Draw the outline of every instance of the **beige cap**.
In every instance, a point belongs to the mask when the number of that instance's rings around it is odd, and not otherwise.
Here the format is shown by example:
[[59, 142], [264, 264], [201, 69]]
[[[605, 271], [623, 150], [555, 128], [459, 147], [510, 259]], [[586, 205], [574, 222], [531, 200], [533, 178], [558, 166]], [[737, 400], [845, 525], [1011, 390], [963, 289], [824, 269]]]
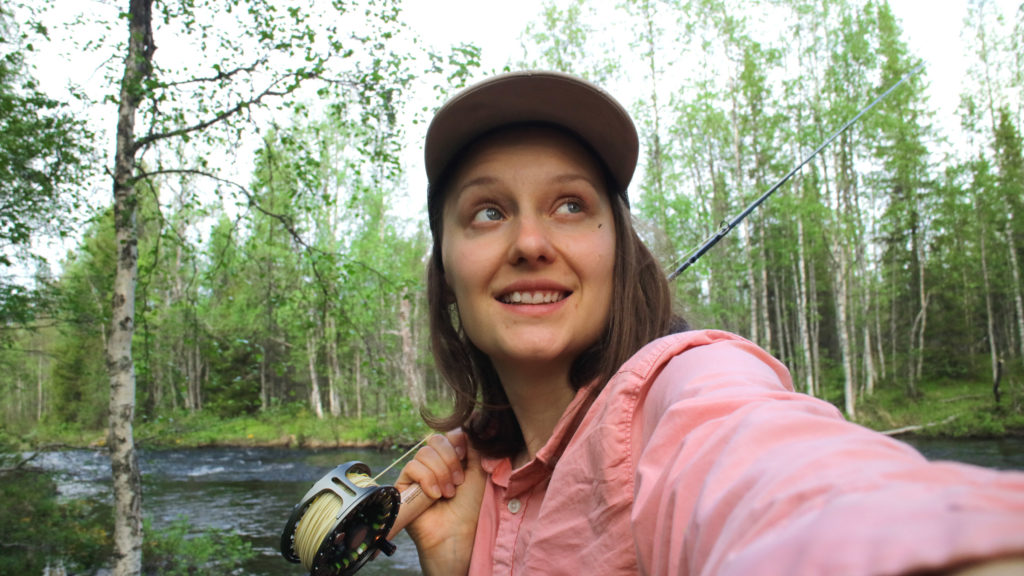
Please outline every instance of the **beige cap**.
[[[623, 199], [637, 163], [639, 147], [636, 129], [628, 113], [612, 96], [588, 81], [562, 73], [545, 71], [520, 71], [494, 76], [471, 86], [456, 94], [439, 109], [428, 128], [425, 143], [425, 164], [432, 197], [435, 185], [463, 149], [481, 136], [500, 127], [529, 123], [552, 124], [568, 130], [590, 146], [607, 168]], [[433, 203], [434, 198], [428, 198], [428, 203]]]

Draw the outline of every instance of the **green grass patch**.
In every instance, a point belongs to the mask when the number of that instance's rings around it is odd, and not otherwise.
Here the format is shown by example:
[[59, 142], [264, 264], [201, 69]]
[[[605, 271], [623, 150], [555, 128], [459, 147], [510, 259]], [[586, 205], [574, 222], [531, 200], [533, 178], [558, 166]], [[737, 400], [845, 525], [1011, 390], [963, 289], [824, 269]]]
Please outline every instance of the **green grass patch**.
[[[319, 419], [303, 405], [291, 404], [250, 415], [231, 417], [222, 417], [207, 411], [188, 412], [180, 411], [150, 419], [137, 417], [134, 427], [135, 440], [139, 446], [153, 448], [194, 447], [224, 445], [249, 446], [331, 447], [336, 446], [367, 446], [384, 447], [413, 445], [430, 432], [416, 410], [405, 403], [384, 415], [355, 418], [327, 416]], [[43, 447], [47, 446], [80, 447], [105, 445], [107, 431], [84, 429], [77, 425], [43, 424], [18, 439], [25, 446]]]
[[880, 387], [870, 396], [862, 396], [857, 406], [857, 422], [874, 429], [882, 431], [921, 426], [913, 433], [925, 436], [965, 437], [996, 437], [1024, 433], [1024, 389], [1011, 378], [1001, 385], [1001, 398], [997, 404], [991, 388], [991, 384], [983, 381], [941, 380], [920, 383], [917, 397], [909, 397], [902, 388], [895, 386]]
[[137, 424], [136, 439], [140, 445], [158, 447], [189, 447], [221, 445], [286, 446], [298, 447], [355, 446], [396, 446], [414, 444], [429, 432], [416, 411], [407, 405], [384, 416], [356, 418], [331, 417], [317, 418], [311, 411], [300, 405], [293, 404], [247, 416], [224, 418], [205, 412], [181, 412]]

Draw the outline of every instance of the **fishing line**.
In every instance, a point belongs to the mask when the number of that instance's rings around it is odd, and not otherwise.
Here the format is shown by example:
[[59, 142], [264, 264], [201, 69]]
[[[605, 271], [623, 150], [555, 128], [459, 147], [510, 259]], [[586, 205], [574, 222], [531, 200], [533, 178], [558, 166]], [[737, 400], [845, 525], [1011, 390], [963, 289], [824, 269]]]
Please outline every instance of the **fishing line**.
[[799, 164], [733, 219], [727, 222], [723, 222], [720, 228], [715, 232], [700, 246], [691, 252], [684, 262], [668, 275], [668, 281], [672, 280], [694, 263], [723, 238], [736, 226], [773, 194], [824, 149], [869, 111], [896, 89], [923, 68], [923, 61], [908, 72], [898, 81], [858, 113], [830, 136]]
[[[380, 552], [390, 556], [396, 548], [386, 538], [395, 526], [401, 506], [408, 505], [424, 493], [416, 483], [401, 493], [392, 486], [378, 484], [379, 478], [422, 446], [428, 436], [407, 451], [376, 476], [370, 477], [370, 468], [362, 462], [354, 461], [340, 465], [320, 479], [294, 508], [281, 536], [281, 553], [288, 561], [301, 564], [313, 576], [350, 576]], [[404, 516], [415, 517], [422, 510], [414, 510]]]

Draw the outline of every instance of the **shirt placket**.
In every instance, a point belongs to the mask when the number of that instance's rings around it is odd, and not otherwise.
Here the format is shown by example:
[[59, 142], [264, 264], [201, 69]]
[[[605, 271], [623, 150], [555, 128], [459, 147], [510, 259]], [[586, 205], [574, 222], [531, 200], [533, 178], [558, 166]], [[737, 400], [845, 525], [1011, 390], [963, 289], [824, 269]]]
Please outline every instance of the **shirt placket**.
[[521, 542], [526, 535], [523, 530], [528, 529], [527, 522], [528, 516], [527, 511], [533, 499], [541, 497], [534, 494], [536, 486], [545, 479], [546, 471], [540, 462], [535, 461], [525, 467], [512, 473], [507, 490], [502, 488], [500, 496], [501, 501], [498, 532], [493, 557], [494, 575], [512, 576]]

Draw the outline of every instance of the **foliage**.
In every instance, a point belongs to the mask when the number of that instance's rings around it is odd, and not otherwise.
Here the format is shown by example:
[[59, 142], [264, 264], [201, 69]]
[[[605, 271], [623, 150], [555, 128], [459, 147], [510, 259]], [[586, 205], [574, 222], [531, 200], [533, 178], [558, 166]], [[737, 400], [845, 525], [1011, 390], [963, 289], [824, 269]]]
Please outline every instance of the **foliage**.
[[113, 265], [114, 250], [113, 213], [107, 209], [88, 227], [81, 249], [64, 264], [64, 274], [58, 286], [60, 322], [52, 350], [53, 357], [52, 382], [48, 418], [56, 422], [80, 425], [92, 429], [102, 426], [106, 419], [106, 392], [107, 376], [104, 355], [106, 329], [110, 322], [110, 301], [106, 296], [112, 289], [112, 279], [109, 272]]
[[59, 500], [55, 482], [46, 473], [28, 468], [0, 471], [0, 535], [0, 548], [4, 549], [0, 557], [0, 574], [41, 574], [48, 566], [54, 568], [61, 566], [69, 573], [101, 566], [109, 553], [110, 542], [108, 528], [110, 517], [109, 506], [90, 500]]
[[[47, 473], [30, 468], [4, 469], [0, 473], [0, 518], [0, 536], [4, 553], [0, 555], [0, 574], [42, 574], [48, 568], [61, 568], [68, 573], [91, 573], [107, 563], [111, 546], [109, 528], [111, 510], [109, 506], [90, 499], [65, 500], [58, 497], [55, 483]], [[221, 574], [232, 569], [254, 555], [250, 544], [238, 536], [219, 530], [204, 530], [197, 534], [186, 518], [179, 518], [163, 529], [155, 530], [146, 522], [147, 543], [144, 552], [144, 574], [176, 575]]]
[[225, 530], [207, 529], [198, 534], [194, 534], [194, 528], [187, 517], [180, 516], [165, 528], [157, 530], [153, 529], [150, 522], [145, 523], [144, 531], [147, 535], [143, 552], [143, 574], [166, 576], [211, 576], [229, 573], [243, 562], [255, 556], [251, 545], [240, 537]]
[[[429, 240], [421, 217], [410, 210], [401, 158], [407, 121], [419, 122], [418, 112], [403, 108], [413, 81], [434, 81], [438, 96], [464, 83], [480, 57], [471, 45], [428, 56], [431, 71], [415, 70], [417, 56], [393, 41], [408, 33], [394, 3], [372, 4], [367, 34], [335, 35], [333, 47], [298, 2], [231, 4], [218, 15], [237, 25], [226, 40], [203, 2], [159, 5], [154, 34], [206, 41], [210, 58], [159, 60], [171, 50], [157, 51], [153, 76], [138, 87], [143, 103], [133, 188], [137, 195], [139, 267], [133, 347], [143, 437], [152, 443], [177, 438], [190, 445], [218, 442], [404, 442], [418, 434], [417, 405], [446, 402], [429, 354], [422, 275]], [[984, 2], [973, 4], [968, 21], [974, 64], [960, 112], [965, 140], [949, 147], [934, 125], [933, 108], [924, 95], [931, 70], [927, 68], [839, 139], [673, 285], [682, 308], [695, 326], [731, 329], [757, 341], [791, 366], [796, 386], [872, 420], [875, 395], [923, 403], [947, 382], [991, 383], [1000, 364], [1007, 390], [1024, 361], [1020, 272], [1024, 258], [1021, 177], [1019, 43]], [[631, 193], [638, 229], [668, 268], [783, 175], [852, 114], [919, 62], [887, 3], [873, 0], [740, 2], [711, 0], [629, 1], [604, 12], [595, 1], [549, 2], [522, 37], [525, 64], [588, 74], [618, 95], [640, 93], [628, 106], [637, 120], [645, 155]], [[108, 211], [96, 216], [52, 283], [59, 306], [35, 331], [7, 330], [12, 345], [0, 354], [2, 403], [7, 426], [93, 442], [106, 413], [103, 346], [109, 328], [114, 216]], [[1015, 422], [1012, 409], [992, 413], [993, 421]], [[252, 93], [231, 88], [235, 79], [256, 87]], [[231, 120], [205, 130], [221, 111]], [[253, 71], [266, 63], [270, 76]]]
[[863, 399], [859, 411], [858, 423], [877, 430], [893, 430], [915, 426], [914, 434], [924, 436], [966, 437], [997, 437], [1009, 434], [1019, 434], [1024, 428], [1024, 387], [1020, 384], [1023, 375], [1018, 368], [1006, 374], [998, 403], [992, 392], [991, 383], [986, 381], [983, 364], [979, 362], [977, 372], [965, 378], [927, 381], [921, 388], [923, 394], [916, 398], [907, 397], [899, 388], [882, 388], [872, 396]]
[[[11, 282], [12, 275], [32, 260], [25, 255], [33, 240], [45, 234], [64, 237], [73, 231], [75, 220], [84, 203], [84, 191], [76, 186], [93, 171], [92, 137], [85, 123], [70, 112], [67, 104], [51, 98], [44, 93], [25, 62], [26, 54], [34, 50], [33, 36], [46, 38], [46, 29], [34, 21], [22, 26], [13, 21], [12, 10], [26, 8], [17, 3], [6, 3], [0, 7], [0, 144], [0, 326], [29, 322], [48, 307], [45, 291], [28, 281]], [[0, 344], [6, 340], [7, 331], [0, 331]]]

